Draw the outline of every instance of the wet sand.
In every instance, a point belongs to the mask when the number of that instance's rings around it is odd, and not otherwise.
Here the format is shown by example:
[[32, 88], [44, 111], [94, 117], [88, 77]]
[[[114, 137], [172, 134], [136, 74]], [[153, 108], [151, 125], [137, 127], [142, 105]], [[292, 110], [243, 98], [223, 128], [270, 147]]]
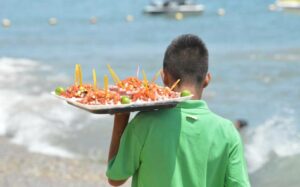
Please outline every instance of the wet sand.
[[[0, 186], [13, 187], [83, 187], [81, 186], [90, 187], [107, 187], [111, 186], [107, 182], [105, 174], [106, 168], [106, 163], [102, 163], [88, 160], [69, 159], [28, 152], [25, 148], [17, 145], [11, 144], [6, 138], [0, 137]], [[123, 186], [128, 187], [130, 186], [130, 180]]]

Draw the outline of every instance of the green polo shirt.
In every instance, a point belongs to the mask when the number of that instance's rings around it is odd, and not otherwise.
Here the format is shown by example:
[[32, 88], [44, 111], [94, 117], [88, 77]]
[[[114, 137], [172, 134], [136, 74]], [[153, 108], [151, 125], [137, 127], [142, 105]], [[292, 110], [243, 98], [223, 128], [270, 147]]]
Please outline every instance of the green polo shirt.
[[158, 110], [149, 112], [141, 112], [135, 116], [133, 120], [128, 124], [122, 136], [118, 153], [109, 163], [107, 173], [107, 177], [114, 180], [124, 180], [133, 175], [132, 182], [132, 187], [222, 187], [226, 186], [239, 187], [246, 187], [250, 186], [246, 168], [241, 140], [237, 131], [231, 122], [211, 112], [203, 100], [190, 100], [178, 104], [175, 108]]

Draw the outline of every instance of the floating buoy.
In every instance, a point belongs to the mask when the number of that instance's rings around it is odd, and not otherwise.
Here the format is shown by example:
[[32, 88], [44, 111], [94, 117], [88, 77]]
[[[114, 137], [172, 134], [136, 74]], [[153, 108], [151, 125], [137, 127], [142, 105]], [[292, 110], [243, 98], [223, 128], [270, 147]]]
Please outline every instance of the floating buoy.
[[175, 14], [175, 19], [178, 20], [178, 21], [183, 19], [184, 17], [182, 13], [178, 12]]
[[90, 18], [90, 23], [92, 24], [96, 24], [97, 22], [97, 17], [94, 16]]
[[57, 19], [53, 17], [51, 18], [50, 18], [48, 22], [49, 22], [50, 25], [56, 25], [58, 21], [57, 20]]
[[268, 8], [270, 11], [275, 11], [277, 8], [278, 7], [274, 4], [270, 4]]
[[5, 18], [2, 20], [2, 26], [6, 28], [7, 28], [11, 26], [11, 21], [9, 19]]
[[126, 16], [126, 21], [129, 22], [130, 22], [134, 21], [134, 17], [133, 16], [129, 14], [129, 15]]
[[217, 12], [218, 15], [220, 16], [224, 16], [226, 12], [225, 9], [221, 8], [219, 8]]

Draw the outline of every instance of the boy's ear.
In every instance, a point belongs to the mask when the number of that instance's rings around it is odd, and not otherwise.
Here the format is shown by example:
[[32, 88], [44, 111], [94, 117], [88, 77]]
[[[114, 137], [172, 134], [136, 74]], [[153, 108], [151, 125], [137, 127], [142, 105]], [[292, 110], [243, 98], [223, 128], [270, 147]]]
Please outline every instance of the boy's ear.
[[170, 85], [172, 82], [172, 78], [171, 78], [169, 73], [163, 70], [162, 72], [161, 70], [161, 77], [165, 86], [170, 86]]
[[211, 78], [211, 74], [208, 72], [205, 77], [203, 85], [203, 88], [207, 87], [210, 82]]

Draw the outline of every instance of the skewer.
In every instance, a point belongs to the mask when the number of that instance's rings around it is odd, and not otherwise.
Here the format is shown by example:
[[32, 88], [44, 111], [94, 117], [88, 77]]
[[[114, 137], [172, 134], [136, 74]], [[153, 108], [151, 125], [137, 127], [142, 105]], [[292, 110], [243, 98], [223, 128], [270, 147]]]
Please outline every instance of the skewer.
[[151, 82], [154, 83], [157, 79], [161, 73], [162, 69], [160, 69], [155, 75], [152, 80]]
[[138, 64], [137, 68], [136, 77], [139, 78], [139, 74], [140, 68]]
[[177, 86], [180, 81], [180, 79], [178, 79], [171, 87], [170, 89], [171, 91]]

